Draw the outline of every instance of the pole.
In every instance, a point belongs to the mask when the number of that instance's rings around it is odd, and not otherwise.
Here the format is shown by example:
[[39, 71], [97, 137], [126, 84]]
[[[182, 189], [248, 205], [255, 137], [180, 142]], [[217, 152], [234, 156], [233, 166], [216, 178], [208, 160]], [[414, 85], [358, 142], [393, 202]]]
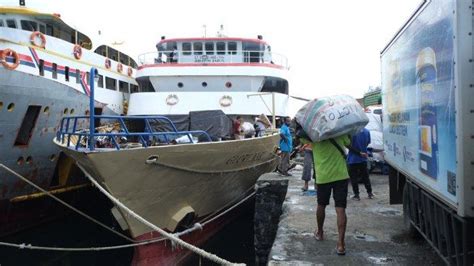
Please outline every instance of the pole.
[[275, 108], [275, 92], [272, 92], [272, 129], [276, 129], [276, 125]]
[[89, 113], [90, 115], [90, 126], [89, 131], [90, 129], [89, 136], [89, 148], [92, 152], [93, 151], [95, 146], [94, 136], [95, 130], [95, 120], [94, 99], [94, 94], [95, 80], [95, 76], [97, 73], [97, 69], [93, 67], [92, 67], [90, 71], [89, 79], [90, 89], [90, 109]]

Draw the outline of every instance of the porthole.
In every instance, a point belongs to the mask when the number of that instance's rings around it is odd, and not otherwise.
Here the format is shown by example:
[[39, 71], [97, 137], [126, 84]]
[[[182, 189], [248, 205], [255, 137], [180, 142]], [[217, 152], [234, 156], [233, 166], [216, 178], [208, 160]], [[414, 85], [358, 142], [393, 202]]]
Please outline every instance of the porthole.
[[207, 87], [208, 83], [207, 85], [207, 82], [202, 82], [202, 87]]
[[3, 107], [3, 102], [0, 101], [0, 111]]
[[7, 109], [10, 113], [11, 112], [14, 110], [15, 106], [15, 104], [14, 103], [10, 103], [7, 107]]
[[65, 108], [63, 112], [63, 114], [67, 114], [69, 110], [68, 108]]
[[33, 158], [30, 156], [29, 155], [26, 159], [26, 163], [28, 164], [32, 163]]
[[178, 82], [177, 85], [180, 89], [181, 88], [183, 87], [183, 83], [182, 82]]
[[53, 154], [49, 156], [49, 160], [52, 162], [54, 162], [56, 158], [56, 156], [57, 155]]
[[20, 165], [22, 165], [24, 163], [24, 159], [21, 155], [17, 160], [17, 164]]
[[226, 82], [225, 84], [226, 88], [231, 88], [232, 87], [232, 83], [230, 82]]
[[47, 105], [45, 108], [44, 106], [43, 112], [45, 113], [49, 113], [49, 108]]
[[73, 114], [74, 114], [75, 111], [73, 107], [70, 111], [71, 116]]

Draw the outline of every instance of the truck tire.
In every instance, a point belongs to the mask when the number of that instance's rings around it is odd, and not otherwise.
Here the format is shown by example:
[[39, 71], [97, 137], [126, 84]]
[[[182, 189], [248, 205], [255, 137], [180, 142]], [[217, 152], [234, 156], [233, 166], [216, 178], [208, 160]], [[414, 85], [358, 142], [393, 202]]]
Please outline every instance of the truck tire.
[[403, 189], [403, 218], [404, 228], [407, 233], [410, 237], [415, 238], [419, 236], [418, 232], [415, 227], [411, 222], [410, 211], [409, 207], [410, 205], [410, 201], [411, 201], [408, 189], [409, 184], [407, 183], [406, 183]]

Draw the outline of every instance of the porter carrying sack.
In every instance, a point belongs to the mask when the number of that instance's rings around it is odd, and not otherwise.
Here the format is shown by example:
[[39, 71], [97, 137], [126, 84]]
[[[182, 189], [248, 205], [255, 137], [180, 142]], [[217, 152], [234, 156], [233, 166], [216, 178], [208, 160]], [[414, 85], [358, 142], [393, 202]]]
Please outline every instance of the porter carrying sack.
[[296, 120], [302, 127], [309, 137], [312, 142], [318, 142], [343, 135], [356, 133], [367, 125], [369, 120], [363, 109], [357, 101], [353, 97], [346, 95], [335, 95], [337, 96], [332, 96], [315, 99], [309, 102], [300, 109], [295, 116]]

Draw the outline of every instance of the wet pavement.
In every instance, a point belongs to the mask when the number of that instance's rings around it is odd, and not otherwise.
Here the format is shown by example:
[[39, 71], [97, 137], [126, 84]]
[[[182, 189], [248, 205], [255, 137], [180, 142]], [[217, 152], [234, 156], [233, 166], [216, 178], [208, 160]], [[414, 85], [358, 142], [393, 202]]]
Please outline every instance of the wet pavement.
[[302, 192], [303, 181], [300, 179], [302, 167], [299, 166], [292, 171], [293, 177], [289, 177], [290, 181], [276, 238], [269, 256], [269, 265], [363, 265], [372, 264], [379, 265], [383, 264], [394, 265], [444, 265], [444, 263], [424, 239], [419, 236], [414, 238], [403, 228], [403, 214], [401, 205], [389, 205], [388, 175], [371, 175], [371, 181], [375, 197], [374, 199], [368, 199], [364, 186], [360, 184], [361, 201], [355, 201], [350, 198], [353, 189], [349, 188], [349, 194], [347, 211], [348, 221], [346, 235], [346, 256], [338, 256], [335, 251], [337, 240], [336, 217], [333, 199], [326, 209], [326, 218], [324, 226], [325, 234], [325, 241], [316, 241], [313, 235], [316, 225], [316, 195], [311, 180], [309, 192]]

